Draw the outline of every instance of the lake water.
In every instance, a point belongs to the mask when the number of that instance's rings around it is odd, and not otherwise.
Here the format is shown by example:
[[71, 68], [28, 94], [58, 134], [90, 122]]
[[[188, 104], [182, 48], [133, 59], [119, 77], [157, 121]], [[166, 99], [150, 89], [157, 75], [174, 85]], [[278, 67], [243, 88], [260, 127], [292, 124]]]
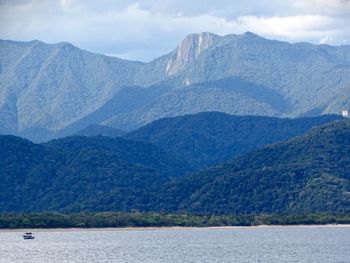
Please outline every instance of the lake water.
[[241, 263], [248, 262], [289, 262], [321, 263], [325, 262], [334, 263], [350, 263], [350, 227], [341, 226], [319, 227], [261, 227], [224, 229], [212, 228], [120, 230], [113, 229], [97, 230], [33, 230], [35, 240], [23, 240], [21, 231], [0, 231], [0, 263], [15, 262], [34, 262], [38, 263], [63, 262], [148, 262], [164, 262], [168, 263], [175, 262], [237, 262]]

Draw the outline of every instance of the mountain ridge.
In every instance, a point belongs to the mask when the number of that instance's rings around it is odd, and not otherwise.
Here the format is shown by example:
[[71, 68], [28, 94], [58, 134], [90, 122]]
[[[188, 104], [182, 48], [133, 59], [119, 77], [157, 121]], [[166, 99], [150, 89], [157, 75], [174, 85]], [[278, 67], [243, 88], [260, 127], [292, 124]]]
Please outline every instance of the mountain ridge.
[[337, 120], [315, 128], [300, 136], [255, 150], [210, 168], [195, 172], [185, 168], [186, 163], [176, 158], [171, 154], [150, 143], [98, 136], [94, 137], [70, 137], [41, 144], [35, 144], [25, 139], [14, 136], [0, 136], [0, 211], [5, 212], [17, 212], [62, 211], [67, 212], [90, 211], [144, 211], [177, 212], [208, 214], [259, 214], [264, 213], [291, 214], [314, 213], [348, 213], [350, 209], [350, 160], [349, 156], [350, 120]]
[[35, 144], [25, 139], [10, 135], [1, 135], [0, 140], [0, 207], [1, 212], [12, 211], [25, 211], [29, 212], [47, 210], [71, 210], [92, 209], [97, 205], [103, 210], [119, 209], [124, 210], [130, 209], [130, 201], [134, 199], [147, 206], [147, 199], [145, 195], [141, 195], [145, 188], [150, 189], [164, 181], [169, 177], [181, 175], [186, 169], [187, 163], [177, 159], [149, 143], [132, 141], [119, 138], [109, 138], [101, 136], [93, 137], [85, 137], [73, 136], [43, 144]]
[[250, 152], [233, 160], [197, 173], [194, 173], [165, 184], [161, 192], [155, 194], [154, 204], [160, 211], [189, 211], [193, 213], [216, 214], [287, 213], [303, 213], [333, 211], [349, 213], [350, 209], [350, 174], [348, 173], [350, 165], [349, 153], [350, 123], [349, 119], [323, 125], [314, 128], [306, 134]]
[[[68, 43], [48, 44], [39, 41], [23, 42], [0, 40], [0, 134], [15, 134], [37, 141], [41, 141], [72, 134], [90, 125], [101, 124], [128, 131], [142, 126], [156, 119], [206, 111], [218, 111], [238, 115], [259, 115], [281, 117], [311, 116], [325, 114], [339, 114], [341, 110], [350, 108], [350, 96], [348, 92], [350, 85], [350, 46], [339, 46], [317, 45], [270, 40], [248, 32], [244, 34], [220, 36], [206, 32], [188, 35], [173, 51], [147, 63], [126, 60], [92, 53], [78, 48]], [[134, 103], [133, 98], [122, 97], [130, 90], [140, 103]], [[107, 104], [113, 105], [106, 113], [102, 109]], [[128, 104], [133, 106], [122, 109]]]
[[159, 119], [130, 133], [125, 135], [124, 138], [133, 140], [150, 142], [167, 151], [180, 156], [185, 159], [193, 166], [203, 169], [229, 160], [237, 156], [278, 141], [283, 141], [295, 136], [303, 134], [313, 127], [328, 123], [343, 118], [335, 115], [326, 115], [318, 117], [293, 119], [269, 117], [265, 116], [236, 116], [218, 112], [202, 112], [202, 113]]

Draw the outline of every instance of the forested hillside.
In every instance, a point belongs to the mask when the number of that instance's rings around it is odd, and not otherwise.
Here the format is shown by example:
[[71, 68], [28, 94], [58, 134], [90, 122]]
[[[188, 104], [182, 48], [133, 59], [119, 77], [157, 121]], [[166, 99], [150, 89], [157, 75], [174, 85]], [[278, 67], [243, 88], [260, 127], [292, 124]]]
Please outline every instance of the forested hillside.
[[166, 184], [160, 192], [156, 194], [155, 206], [160, 210], [187, 211], [202, 213], [302, 213], [329, 211], [350, 212], [350, 121], [338, 121], [314, 129], [303, 136], [294, 138], [289, 141], [266, 147], [260, 150], [254, 151], [225, 164], [197, 173], [187, 176]]
[[338, 114], [343, 110], [350, 109], [349, 87], [350, 79], [350, 46], [315, 45], [306, 43], [290, 43], [266, 39], [249, 32], [239, 35], [219, 36], [208, 32], [188, 35], [179, 43], [174, 43], [174, 50], [147, 63], [126, 60], [88, 52], [65, 42], [53, 44], [48, 44], [38, 41], [21, 42], [5, 40], [0, 40], [0, 134], [11, 134], [27, 138], [37, 142], [47, 141], [51, 139], [71, 135], [91, 125], [101, 124], [127, 131], [133, 130], [160, 118], [179, 116], [207, 111], [215, 111], [238, 115], [285, 117], [316, 116], [324, 114]]
[[0, 212], [11, 211], [24, 211], [29, 212], [50, 210], [51, 211], [108, 210], [121, 210], [144, 209], [148, 207], [149, 199], [149, 189], [154, 189], [169, 178], [182, 175], [189, 170], [187, 164], [169, 155], [152, 144], [125, 140], [118, 138], [114, 139], [100, 136], [91, 138], [83, 137], [71, 137], [55, 141], [42, 145], [34, 144], [26, 140], [12, 136], [0, 136]]
[[197, 114], [161, 119], [153, 122], [125, 136], [130, 139], [151, 142], [167, 151], [184, 158], [194, 167], [199, 168], [203, 168], [215, 165], [230, 160], [239, 155], [253, 150], [269, 144], [285, 140], [295, 136], [303, 134], [312, 127], [327, 123], [342, 118], [336, 115], [327, 115], [311, 118], [301, 118], [293, 119], [256, 116], [235, 116], [217, 112], [206, 112]]
[[36, 144], [18, 137], [10, 136], [0, 136], [0, 212], [79, 211], [151, 211], [186, 212], [206, 214], [285, 213], [350, 212], [350, 120], [344, 120], [330, 123], [313, 129], [304, 135], [248, 153], [226, 163], [200, 172], [191, 173], [191, 166], [181, 159], [150, 143], [98, 136], [94, 137], [70, 137], [43, 144]]

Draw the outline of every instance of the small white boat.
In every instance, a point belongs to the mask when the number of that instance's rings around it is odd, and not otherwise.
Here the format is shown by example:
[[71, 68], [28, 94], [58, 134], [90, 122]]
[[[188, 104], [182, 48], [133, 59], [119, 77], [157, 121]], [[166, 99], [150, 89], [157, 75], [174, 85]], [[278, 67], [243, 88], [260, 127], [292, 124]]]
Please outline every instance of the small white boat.
[[22, 235], [25, 240], [30, 239], [34, 239], [34, 237], [31, 232], [26, 232], [26, 233]]

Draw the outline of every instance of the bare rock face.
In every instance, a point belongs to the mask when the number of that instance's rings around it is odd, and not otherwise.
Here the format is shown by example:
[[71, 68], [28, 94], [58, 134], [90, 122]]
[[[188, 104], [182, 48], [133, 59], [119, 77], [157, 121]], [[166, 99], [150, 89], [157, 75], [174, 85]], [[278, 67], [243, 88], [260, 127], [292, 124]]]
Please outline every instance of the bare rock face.
[[179, 45], [173, 54], [168, 61], [166, 67], [166, 74], [170, 76], [175, 74], [185, 67], [188, 63], [193, 61], [204, 51], [211, 47], [215, 40], [219, 39], [219, 36], [208, 32], [196, 34], [191, 34], [186, 37]]

